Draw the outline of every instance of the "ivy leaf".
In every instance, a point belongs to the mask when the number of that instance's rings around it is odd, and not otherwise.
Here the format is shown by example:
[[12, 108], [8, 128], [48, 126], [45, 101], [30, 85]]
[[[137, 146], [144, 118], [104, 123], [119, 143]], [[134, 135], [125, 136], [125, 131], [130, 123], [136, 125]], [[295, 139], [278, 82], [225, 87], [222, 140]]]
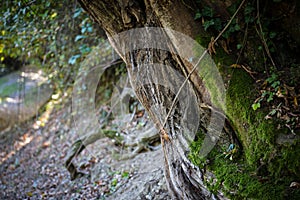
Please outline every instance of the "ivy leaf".
[[204, 30], [206, 31], [210, 26], [214, 25], [214, 20], [207, 20], [209, 21], [205, 21], [203, 24]]
[[213, 17], [214, 13], [213, 14], [213, 9], [207, 6], [203, 8], [202, 11], [202, 15], [208, 17]]
[[87, 29], [87, 31], [91, 33], [93, 31], [93, 27], [91, 26], [90, 25]]
[[201, 18], [202, 16], [200, 12], [198, 11], [195, 16], [194, 19], [196, 20]]
[[81, 13], [82, 12], [82, 8], [78, 8], [75, 10], [75, 14], [74, 12], [73, 18], [77, 18]]
[[234, 31], [239, 31], [240, 29], [240, 28], [239, 24], [235, 24], [234, 29], [236, 30]]
[[86, 45], [81, 45], [79, 48], [81, 53], [84, 54], [89, 53], [91, 50], [91, 48]]
[[84, 26], [83, 28], [82, 26], [81, 32], [82, 34], [86, 32], [87, 30], [88, 29]]
[[68, 61], [69, 64], [74, 65], [75, 64], [77, 59], [82, 55], [78, 54], [77, 55], [73, 55]]
[[78, 35], [76, 36], [74, 41], [76, 42], [80, 40], [81, 39], [83, 39], [87, 37], [83, 35]]
[[270, 93], [270, 94], [267, 100], [268, 103], [273, 100], [273, 93]]
[[275, 38], [277, 34], [276, 32], [271, 32], [269, 35], [270, 39]]

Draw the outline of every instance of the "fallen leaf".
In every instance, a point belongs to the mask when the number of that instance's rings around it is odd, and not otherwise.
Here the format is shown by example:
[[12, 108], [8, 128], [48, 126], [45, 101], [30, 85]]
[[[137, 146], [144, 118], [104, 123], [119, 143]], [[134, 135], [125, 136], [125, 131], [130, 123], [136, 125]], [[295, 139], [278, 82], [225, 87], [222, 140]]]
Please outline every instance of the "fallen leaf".
[[27, 192], [27, 194], [26, 192], [27, 196], [32, 197], [33, 196], [32, 192]]
[[12, 165], [9, 165], [8, 169], [11, 170], [15, 170], [15, 168], [16, 168], [14, 164], [10, 164]]
[[297, 107], [298, 107], [298, 103], [297, 98], [295, 95], [294, 99], [293, 103], [294, 101], [294, 106]]
[[291, 188], [300, 188], [300, 183], [296, 182], [292, 182], [290, 185]]
[[47, 141], [42, 144], [42, 148], [46, 148], [50, 146], [51, 144], [51, 142], [49, 141]]
[[229, 66], [232, 68], [241, 68], [241, 65], [237, 64], [233, 64]]
[[209, 44], [208, 45], [208, 51], [210, 55], [215, 54], [216, 54], [216, 51], [214, 46], [215, 44], [214, 37], [211, 37], [211, 40]]
[[228, 46], [226, 42], [224, 40], [220, 40], [219, 42], [224, 51], [228, 54], [230, 54], [230, 51], [228, 50]]
[[283, 98], [284, 96], [281, 91], [281, 89], [280, 87], [276, 93], [276, 96], [280, 98]]

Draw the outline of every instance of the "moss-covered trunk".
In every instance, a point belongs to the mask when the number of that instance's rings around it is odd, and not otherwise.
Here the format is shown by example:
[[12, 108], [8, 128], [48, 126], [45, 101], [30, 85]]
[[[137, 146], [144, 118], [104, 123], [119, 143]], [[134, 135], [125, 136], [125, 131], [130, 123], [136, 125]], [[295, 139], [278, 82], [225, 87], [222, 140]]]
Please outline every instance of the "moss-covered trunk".
[[[198, 199], [223, 198], [222, 192], [232, 197], [241, 198], [259, 198], [268, 197], [262, 195], [269, 194], [268, 199], [279, 196], [283, 197], [299, 194], [298, 190], [293, 188], [289, 189], [289, 183], [299, 180], [300, 159], [299, 136], [297, 126], [292, 127], [287, 121], [279, 122], [280, 118], [274, 118], [275, 114], [281, 112], [282, 116], [289, 112], [280, 110], [281, 100], [286, 100], [288, 105], [290, 97], [294, 98], [294, 109], [299, 112], [299, 107], [296, 101], [299, 95], [296, 85], [293, 91], [287, 83], [280, 83], [276, 74], [279, 67], [278, 63], [288, 63], [285, 58], [285, 54], [277, 53], [280, 48], [292, 52], [289, 56], [293, 59], [293, 70], [299, 70], [299, 64], [295, 52], [299, 51], [298, 47], [297, 30], [290, 30], [286, 24], [275, 28], [273, 20], [286, 20], [281, 12], [279, 16], [284, 18], [273, 19], [279, 14], [268, 10], [268, 6], [274, 8], [279, 5], [272, 1], [248, 3], [244, 1], [240, 11], [223, 35], [216, 43], [211, 43], [211, 36], [220, 31], [240, 4], [240, 1], [205, 1], [199, 5], [195, 2], [177, 1], [161, 1], [147, 0], [133, 1], [129, 0], [121, 1], [79, 0], [80, 4], [105, 31], [110, 39], [112, 45], [126, 63], [136, 94], [160, 130], [165, 159], [165, 173], [170, 192], [175, 199]], [[203, 159], [199, 154], [202, 136], [207, 132], [207, 122], [214, 113], [222, 118], [222, 111], [215, 108], [213, 97], [217, 95], [217, 91], [208, 90], [203, 85], [203, 77], [197, 75], [190, 61], [170, 52], [174, 52], [182, 45], [182, 41], [177, 40], [172, 31], [146, 32], [144, 36], [156, 40], [163, 40], [166, 44], [165, 50], [148, 48], [151, 44], [142, 38], [115, 37], [122, 32], [141, 27], [157, 27], [173, 29], [198, 40], [202, 45], [209, 46], [210, 52], [217, 52], [213, 57], [223, 77], [226, 88], [226, 107], [221, 107], [227, 118], [223, 127], [220, 131], [224, 133], [223, 137], [207, 158]], [[188, 80], [193, 89], [190, 95], [196, 96], [200, 120], [200, 133], [194, 138], [195, 142], [190, 145], [190, 139], [181, 131], [180, 122], [184, 116], [176, 113], [176, 109], [181, 109], [180, 104], [176, 102], [176, 95], [159, 84], [144, 84], [140, 87], [135, 87], [141, 71], [142, 75], [154, 73], [146, 67], [152, 63], [166, 64]], [[171, 82], [173, 86], [183, 84], [171, 78], [165, 68], [155, 68], [163, 82]], [[282, 3], [283, 8], [293, 8], [288, 17], [295, 16], [289, 20], [299, 19], [299, 6], [296, 1], [291, 3]], [[288, 41], [281, 45], [282, 38], [274, 36], [279, 35], [283, 36], [282, 31], [285, 27]], [[294, 92], [292, 96], [282, 93], [282, 99], [276, 97], [284, 88], [284, 84], [287, 92]], [[157, 102], [163, 104], [166, 110], [152, 109]], [[173, 110], [171, 116], [165, 115], [169, 110]], [[129, 51], [124, 51], [125, 46], [130, 45]], [[187, 145], [191, 146], [191, 151], [185, 149]], [[297, 116], [297, 112], [291, 111], [293, 116]], [[271, 80], [267, 78], [275, 74]], [[283, 127], [285, 122], [289, 128]], [[266, 115], [273, 110], [272, 115]], [[265, 93], [259, 94], [262, 89]], [[295, 81], [300, 77], [295, 76]], [[273, 55], [279, 56], [273, 59]], [[140, 47], [141, 42], [144, 48]], [[279, 47], [275, 43], [280, 43]], [[163, 122], [166, 116], [167, 120]]]

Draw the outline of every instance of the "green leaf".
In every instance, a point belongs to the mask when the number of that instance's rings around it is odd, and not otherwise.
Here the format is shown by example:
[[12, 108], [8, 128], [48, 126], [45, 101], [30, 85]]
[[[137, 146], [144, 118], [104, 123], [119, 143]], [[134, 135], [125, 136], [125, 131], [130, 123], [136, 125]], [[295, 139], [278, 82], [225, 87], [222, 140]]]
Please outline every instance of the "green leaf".
[[77, 18], [82, 12], [82, 8], [77, 8], [75, 11], [74, 16], [73, 14], [73, 18]]
[[222, 22], [220, 18], [213, 18], [215, 19], [214, 22], [214, 28], [219, 31], [222, 29]]
[[81, 45], [79, 48], [81, 53], [83, 54], [91, 52], [91, 48], [86, 45]]
[[213, 17], [213, 9], [210, 7], [207, 6], [203, 8], [202, 11], [202, 15], [208, 17]]
[[273, 109], [269, 114], [272, 116], [275, 114], [276, 114], [276, 109]]
[[202, 16], [200, 12], [198, 11], [195, 16], [194, 19], [196, 20], [201, 18]]
[[77, 42], [78, 40], [86, 38], [86, 36], [82, 35], [78, 35], [76, 36], [74, 41]]
[[111, 186], [115, 187], [118, 183], [118, 180], [115, 178], [113, 178], [111, 182]]
[[126, 172], [126, 171], [122, 173], [122, 178], [128, 178], [129, 176], [129, 172]]
[[267, 101], [268, 102], [272, 101], [273, 99], [274, 94], [272, 93], [270, 93], [268, 98]]
[[260, 106], [260, 102], [252, 104], [252, 108], [254, 111], [258, 109], [259, 107], [260, 109], [261, 104]]
[[276, 89], [280, 84], [280, 81], [277, 81], [273, 82], [271, 86]]
[[205, 21], [203, 24], [204, 30], [206, 31], [210, 26], [214, 25], [214, 20], [213, 19], [211, 20]]
[[269, 36], [271, 39], [276, 37], [277, 33], [275, 32], [271, 32], [269, 35]]
[[79, 54], [72, 56], [68, 61], [69, 64], [74, 65], [75, 64], [77, 59], [80, 58], [81, 55]]
[[239, 31], [240, 29], [240, 28], [239, 24], [235, 24], [234, 29], [236, 30], [234, 31]]
[[91, 33], [93, 31], [93, 27], [91, 26], [90, 25], [87, 29], [87, 31]]
[[277, 80], [278, 77], [279, 76], [274, 73], [272, 73], [271, 77], [270, 77], [265, 80], [269, 83], [273, 83], [276, 79]]
[[81, 32], [82, 34], [86, 32], [87, 28], [84, 26], [83, 28], [82, 26]]

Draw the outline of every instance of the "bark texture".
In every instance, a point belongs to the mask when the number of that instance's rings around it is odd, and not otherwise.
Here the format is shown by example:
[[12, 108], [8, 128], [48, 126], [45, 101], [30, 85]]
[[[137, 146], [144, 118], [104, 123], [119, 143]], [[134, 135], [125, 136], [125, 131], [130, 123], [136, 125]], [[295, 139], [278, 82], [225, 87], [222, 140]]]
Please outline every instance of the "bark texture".
[[[180, 43], [172, 32], [166, 32], [162, 30], [161, 32], [150, 31], [145, 33], [145, 38], [152, 38], [142, 42], [143, 38], [135, 38], [131, 40], [127, 36], [115, 38], [114, 36], [122, 32], [133, 28], [146, 27], [160, 27], [169, 28], [189, 36], [195, 36], [201, 32], [204, 34], [203, 30], [193, 28], [199, 27], [191, 14], [192, 8], [181, 1], [156, 1], [152, 0], [138, 1], [125, 0], [123, 1], [99, 1], [79, 0], [81, 5], [106, 32], [113, 46], [126, 63], [130, 76], [132, 84], [139, 99], [150, 115], [160, 131], [165, 160], [164, 167], [169, 190], [174, 199], [213, 199], [217, 198], [206, 189], [203, 183], [203, 172], [197, 167], [193, 165], [187, 157], [189, 150], [189, 144], [194, 138], [194, 133], [183, 133], [184, 127], [182, 127], [184, 116], [177, 110], [182, 109], [187, 113], [192, 111], [186, 105], [181, 105], [177, 102], [172, 106], [176, 93], [168, 88], [161, 86], [171, 84], [178, 88], [181, 86], [182, 82], [178, 82], [178, 78], [170, 76], [169, 70], [161, 66], [156, 72], [146, 66], [154, 63], [163, 66], [168, 66], [177, 72], [181, 77], [187, 77], [191, 71], [193, 66], [188, 62], [177, 55], [169, 52], [176, 52], [176, 48]], [[208, 91], [203, 86], [202, 81], [195, 71], [189, 79], [190, 90], [185, 95], [195, 95], [197, 100], [197, 104], [199, 111], [198, 115], [202, 117], [201, 127], [206, 128], [212, 112], [209, 108], [211, 104]], [[164, 50], [157, 48], [145, 48], [143, 49], [139, 46], [143, 43], [145, 47], [152, 45], [146, 43], [152, 40], [157, 41], [163, 41], [166, 45]], [[138, 82], [146, 80], [150, 77], [140, 77], [156, 74], [160, 78], [161, 84], [145, 83]], [[171, 114], [164, 125], [164, 121], [170, 109], [172, 109]], [[155, 108], [155, 105], [162, 105], [162, 108]], [[130, 51], [124, 51], [124, 48], [130, 48]], [[180, 108], [180, 106], [186, 106], [185, 108]], [[127, 40], [131, 41], [129, 45]], [[169, 82], [164, 85], [163, 82]], [[220, 117], [223, 117], [220, 112]]]
[[[203, 77], [199, 77], [198, 72], [194, 71], [190, 61], [182, 58], [177, 53], [183, 42], [171, 31], [164, 30], [152, 31], [150, 27], [168, 28], [180, 32], [193, 38], [197, 36], [207, 36], [203, 29], [201, 24], [194, 20], [195, 8], [192, 3], [180, 0], [140, 0], [136, 1], [130, 0], [117, 0], [113, 1], [105, 0], [79, 0], [80, 4], [105, 31], [112, 45], [124, 61], [126, 62], [132, 85], [138, 98], [150, 115], [160, 132], [164, 155], [165, 176], [168, 184], [168, 188], [174, 199], [223, 199], [222, 192], [215, 192], [215, 195], [208, 191], [203, 182], [208, 173], [193, 165], [188, 158], [190, 142], [194, 140], [195, 133], [185, 130], [194, 130], [185, 121], [198, 119], [188, 119], [188, 113], [196, 111], [199, 117], [200, 128], [204, 133], [211, 129], [218, 135], [222, 132], [228, 144], [237, 144], [242, 148], [230, 124], [222, 112], [213, 105], [213, 95], [203, 84]], [[264, 132], [274, 130], [266, 123], [261, 123], [262, 119], [248, 111], [251, 107], [251, 92], [254, 85], [253, 80], [246, 71], [237, 71], [237, 76], [231, 77], [231, 83], [236, 83], [236, 87], [229, 88], [227, 95], [230, 101], [229, 112], [225, 111], [229, 116], [234, 128], [239, 134], [245, 151], [247, 161], [252, 164], [256, 162], [260, 165], [275, 162], [274, 138], [269, 140], [267, 146], [261, 136]], [[230, 15], [226, 8], [237, 1], [232, 0], [220, 1], [211, 1], [207, 0], [205, 4], [215, 9], [224, 21], [228, 20]], [[179, 77], [189, 80], [181, 95], [188, 97], [195, 97], [197, 109], [193, 110], [186, 105], [194, 105], [186, 98], [182, 103], [176, 100], [177, 92], [163, 86], [170, 84], [175, 88], [180, 88], [183, 83]], [[273, 157], [269, 159], [264, 154], [264, 150], [255, 154], [257, 146], [272, 153]], [[225, 52], [229, 54], [229, 39], [220, 43]], [[253, 61], [261, 56], [258, 51], [253, 54], [244, 56]], [[155, 48], [150, 41], [162, 41], [164, 44], [163, 48]], [[141, 35], [135, 34], [134, 29], [148, 27]], [[129, 34], [122, 35], [123, 31], [134, 30]], [[249, 49], [245, 48], [243, 54], [249, 54], [251, 45]], [[155, 69], [148, 67], [154, 64], [159, 66]], [[295, 33], [293, 28], [291, 35], [295, 37]], [[252, 116], [256, 120], [248, 120]], [[215, 121], [209, 122], [213, 116]], [[217, 123], [223, 120], [225, 124]], [[255, 16], [248, 16], [256, 20]], [[173, 69], [177, 73], [170, 73]], [[287, 28], [284, 24], [282, 28]], [[278, 156], [279, 160], [283, 158]], [[297, 162], [294, 167], [297, 168]]]

